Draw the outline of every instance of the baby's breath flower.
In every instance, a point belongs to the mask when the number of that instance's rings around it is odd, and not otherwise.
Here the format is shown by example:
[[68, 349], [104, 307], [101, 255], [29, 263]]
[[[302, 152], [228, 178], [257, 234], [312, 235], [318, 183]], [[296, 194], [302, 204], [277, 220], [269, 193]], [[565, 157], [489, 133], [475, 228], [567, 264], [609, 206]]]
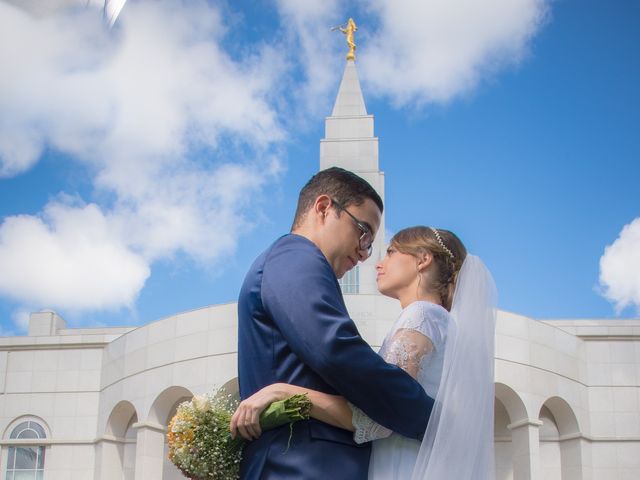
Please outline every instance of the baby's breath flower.
[[[239, 403], [238, 399], [229, 394], [207, 395], [195, 396], [190, 402], [184, 402], [178, 406], [176, 414], [169, 424], [167, 436], [169, 449], [168, 457], [186, 477], [195, 480], [213, 479], [218, 480], [237, 480], [239, 476], [239, 468], [244, 440], [239, 436], [232, 440], [228, 427], [231, 418]], [[263, 429], [273, 428], [308, 418], [311, 405], [306, 395], [295, 395], [284, 400], [271, 404], [261, 415], [260, 422]]]

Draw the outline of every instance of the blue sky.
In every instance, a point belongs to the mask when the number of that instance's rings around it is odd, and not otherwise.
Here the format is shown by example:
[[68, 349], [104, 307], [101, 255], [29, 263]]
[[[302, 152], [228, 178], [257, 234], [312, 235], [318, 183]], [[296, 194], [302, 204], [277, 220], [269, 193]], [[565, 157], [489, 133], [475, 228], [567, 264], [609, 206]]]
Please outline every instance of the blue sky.
[[380, 165], [386, 176], [386, 225], [390, 233], [417, 223], [452, 229], [488, 264], [498, 283], [500, 308], [536, 318], [636, 318], [640, 304], [640, 136], [640, 54], [640, 5], [636, 2], [503, 0], [475, 12], [475, 1], [451, 2], [296, 2], [283, 0], [243, 2], [127, 2], [113, 30], [106, 29], [99, 8], [57, 10], [34, 16], [0, 0], [0, 134], [0, 326], [2, 334], [23, 334], [28, 311], [55, 309], [71, 326], [134, 325], [203, 306], [234, 301], [248, 265], [276, 238], [289, 230], [299, 188], [319, 167], [319, 145], [344, 67], [344, 37], [328, 29], [353, 15], [359, 25], [357, 64], [368, 112], [375, 115], [376, 135], [380, 137]]

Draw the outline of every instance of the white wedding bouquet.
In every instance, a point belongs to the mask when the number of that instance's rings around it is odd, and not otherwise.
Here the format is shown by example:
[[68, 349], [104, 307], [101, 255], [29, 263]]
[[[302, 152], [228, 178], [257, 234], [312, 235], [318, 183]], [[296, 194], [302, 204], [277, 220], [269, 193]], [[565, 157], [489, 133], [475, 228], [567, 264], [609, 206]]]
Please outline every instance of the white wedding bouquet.
[[[195, 396], [192, 400], [179, 405], [176, 414], [169, 423], [167, 436], [169, 449], [169, 458], [186, 477], [195, 480], [235, 480], [239, 478], [239, 467], [245, 440], [238, 435], [234, 440], [229, 431], [230, 420], [239, 403], [238, 398], [227, 394], [211, 395]], [[260, 426], [266, 430], [309, 418], [311, 403], [305, 394], [299, 394], [271, 404], [260, 416]]]

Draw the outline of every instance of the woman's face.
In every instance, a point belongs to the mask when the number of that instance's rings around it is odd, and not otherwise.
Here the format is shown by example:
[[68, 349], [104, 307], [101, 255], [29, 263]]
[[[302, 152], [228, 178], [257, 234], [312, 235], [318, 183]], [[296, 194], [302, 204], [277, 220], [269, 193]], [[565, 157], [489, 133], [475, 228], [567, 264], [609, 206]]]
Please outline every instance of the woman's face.
[[379, 291], [384, 295], [398, 299], [402, 294], [402, 292], [410, 288], [415, 289], [419, 274], [418, 267], [418, 259], [412, 255], [399, 252], [392, 244], [387, 250], [387, 253], [383, 260], [376, 265], [377, 275], [376, 280]]

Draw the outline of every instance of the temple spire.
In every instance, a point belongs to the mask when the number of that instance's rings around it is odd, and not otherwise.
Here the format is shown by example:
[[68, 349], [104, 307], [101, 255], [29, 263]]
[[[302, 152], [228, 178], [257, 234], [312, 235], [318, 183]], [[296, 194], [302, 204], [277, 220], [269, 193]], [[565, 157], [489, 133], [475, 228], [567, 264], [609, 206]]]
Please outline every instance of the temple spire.
[[331, 116], [333, 117], [356, 116], [366, 116], [367, 112], [354, 60], [347, 60], [343, 76]]
[[[367, 180], [384, 200], [384, 174], [379, 170], [378, 153], [378, 139], [374, 134], [374, 117], [367, 112], [357, 73], [355, 61], [347, 60], [343, 76], [331, 116], [325, 118], [325, 138], [320, 141], [320, 170], [335, 166], [350, 170]], [[375, 271], [375, 263], [382, 258], [384, 245], [384, 216], [383, 214], [379, 232], [373, 245], [372, 257], [349, 272], [340, 282], [344, 293], [351, 294], [376, 294]]]

